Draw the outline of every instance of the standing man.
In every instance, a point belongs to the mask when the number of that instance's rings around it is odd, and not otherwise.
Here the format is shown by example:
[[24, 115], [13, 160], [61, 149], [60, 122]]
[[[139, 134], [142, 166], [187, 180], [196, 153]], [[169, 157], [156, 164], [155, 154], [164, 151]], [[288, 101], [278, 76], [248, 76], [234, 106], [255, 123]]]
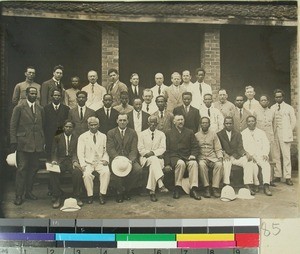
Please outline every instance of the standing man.
[[142, 167], [149, 166], [149, 172], [147, 184], [146, 189], [149, 189], [150, 199], [153, 203], [157, 201], [157, 199], [155, 194], [156, 186], [157, 184], [160, 192], [168, 192], [168, 189], [164, 185], [162, 180], [164, 175], [162, 170], [164, 165], [163, 155], [166, 149], [166, 139], [165, 134], [161, 131], [157, 130], [156, 128], [158, 124], [158, 120], [156, 116], [148, 116], [148, 122], [149, 128], [139, 134], [138, 139], [138, 150], [140, 154], [140, 162]]
[[162, 73], [156, 73], [155, 76], [155, 81], [156, 85], [153, 87], [151, 89], [153, 93], [153, 98], [155, 99], [160, 95], [164, 95], [165, 90], [167, 87], [168, 86], [164, 85], [164, 77]]
[[130, 78], [130, 82], [131, 84], [128, 90], [129, 100], [129, 104], [132, 105], [135, 98], [139, 98], [142, 99], [143, 92], [144, 88], [140, 86], [139, 85], [139, 75], [137, 73], [133, 73]]
[[88, 200], [88, 204], [93, 204], [93, 181], [95, 177], [92, 173], [95, 171], [99, 174], [99, 181], [100, 185], [99, 194], [99, 204], [104, 205], [106, 201], [105, 198], [110, 179], [110, 171], [108, 166], [109, 162], [109, 157], [107, 153], [107, 148], [106, 143], [107, 139], [106, 135], [98, 131], [99, 125], [99, 119], [93, 116], [87, 119], [88, 125], [89, 130], [81, 135], [79, 136], [77, 150], [77, 154], [81, 168], [82, 168], [84, 185], [87, 191]]
[[38, 198], [32, 193], [33, 181], [34, 175], [38, 168], [39, 158], [40, 153], [43, 152], [44, 144], [44, 134], [43, 130], [44, 118], [44, 112], [42, 107], [36, 103], [37, 94], [38, 94], [36, 87], [28, 87], [26, 90], [26, 95], [27, 99], [16, 106], [13, 110], [10, 125], [10, 136], [11, 150], [17, 151], [17, 161], [16, 184], [16, 198], [14, 202], [15, 205], [22, 205], [24, 192], [27, 199], [35, 200]]
[[52, 147], [53, 141], [55, 136], [62, 133], [64, 131], [63, 129], [65, 120], [68, 118], [69, 108], [68, 106], [62, 104], [61, 101], [61, 91], [57, 89], [56, 89], [52, 91], [51, 99], [52, 97], [52, 103], [49, 104], [44, 107], [45, 119], [44, 129], [45, 137], [45, 148], [47, 159], [48, 160], [50, 160], [51, 156]]
[[82, 206], [83, 204], [79, 197], [80, 195], [80, 189], [82, 182], [82, 173], [80, 165], [77, 156], [77, 146], [78, 136], [73, 135], [74, 123], [66, 119], [63, 126], [63, 133], [60, 134], [54, 137], [52, 148], [52, 154], [51, 158], [52, 164], [59, 165], [61, 173], [59, 173], [50, 171], [50, 181], [52, 188], [53, 195], [52, 195], [55, 199], [52, 206], [54, 209], [58, 208], [61, 204], [61, 195], [60, 178], [62, 174], [60, 174], [68, 171], [72, 173], [73, 197], [76, 198], [78, 206]]
[[96, 111], [96, 116], [101, 122], [99, 129], [100, 132], [105, 134], [106, 135], [108, 131], [116, 127], [117, 127], [117, 123], [118, 111], [113, 108], [112, 109], [113, 98], [111, 94], [105, 94], [103, 97], [103, 99], [104, 107], [103, 107]]
[[148, 117], [151, 116], [147, 113], [141, 110], [142, 108], [142, 103], [141, 99], [137, 98], [136, 97], [133, 101], [133, 106], [134, 110], [128, 113], [128, 127], [134, 129], [137, 133], [138, 134], [148, 128]]
[[193, 131], [184, 127], [184, 119], [183, 115], [175, 115], [174, 119], [174, 123], [175, 127], [166, 133], [166, 139], [165, 168], [167, 172], [174, 169], [175, 173], [175, 188], [173, 194], [173, 199], [178, 199], [180, 196], [180, 191], [182, 187], [182, 182], [185, 171], [187, 170], [189, 174], [189, 182], [191, 187], [190, 196], [191, 197], [197, 200], [202, 199], [197, 190], [198, 186], [198, 166], [196, 158], [199, 150], [199, 147]]
[[132, 111], [133, 110], [133, 106], [132, 106], [128, 104], [129, 100], [129, 96], [127, 91], [122, 91], [120, 94], [120, 100], [121, 104], [114, 106], [114, 110], [115, 109], [121, 114], [126, 114]]
[[77, 101], [78, 106], [70, 110], [68, 115], [68, 119], [74, 123], [75, 123], [74, 134], [78, 136], [87, 131], [88, 131], [88, 128], [87, 119], [92, 116], [95, 116], [95, 111], [91, 109], [86, 106], [87, 96], [87, 92], [83, 91], [80, 91], [76, 93]]
[[119, 74], [118, 70], [114, 69], [110, 69], [109, 71], [108, 69], [108, 74], [110, 83], [107, 88], [107, 93], [112, 95], [113, 98], [113, 102], [112, 107], [121, 104], [120, 96], [121, 92], [126, 91], [127, 93], [128, 89], [127, 86], [123, 83], [119, 81]]
[[125, 200], [123, 199], [130, 200], [129, 191], [134, 188], [141, 187], [140, 185], [142, 174], [142, 169], [138, 161], [138, 151], [137, 147], [138, 139], [136, 132], [132, 129], [127, 127], [128, 123], [128, 116], [125, 114], [120, 114], [117, 119], [118, 127], [111, 130], [107, 133], [107, 151], [111, 161], [112, 161], [118, 156], [123, 156], [127, 158], [132, 166], [130, 173], [124, 177], [113, 175], [115, 182], [115, 186], [117, 193], [116, 202], [120, 203]]
[[258, 101], [254, 98], [255, 94], [254, 88], [251, 86], [246, 86], [245, 89], [245, 96], [247, 97], [247, 101], [244, 103], [243, 108], [247, 110], [252, 114], [258, 109], [261, 107]]
[[293, 140], [293, 131], [296, 125], [296, 119], [295, 112], [292, 106], [284, 102], [284, 92], [279, 89], [274, 90], [274, 95], [276, 103], [270, 108], [275, 111], [275, 130], [274, 128], [275, 141], [280, 148], [282, 154], [283, 160], [283, 170], [277, 167], [274, 175], [275, 177], [274, 181], [279, 182], [282, 175], [286, 180], [286, 185], [293, 185], [291, 178], [291, 155], [290, 150], [291, 144]]
[[80, 83], [79, 85], [80, 80], [79, 77], [76, 76], [71, 78], [71, 85], [72, 87], [66, 90], [65, 93], [65, 105], [66, 105], [70, 108], [75, 108], [77, 106], [76, 93], [81, 90], [79, 89]]
[[147, 88], [143, 90], [143, 95], [142, 97], [144, 101], [143, 100], [142, 106], [142, 110], [151, 115], [158, 110], [157, 106], [154, 100], [153, 99], [153, 94], [152, 90]]
[[186, 91], [185, 87], [184, 87], [180, 85], [181, 81], [181, 76], [178, 72], [174, 72], [171, 76], [171, 79], [172, 83], [165, 91], [165, 97], [167, 100], [167, 106], [166, 110], [170, 112], [173, 112], [174, 108], [175, 108], [182, 105], [183, 104], [182, 99], [182, 93]]
[[[262, 170], [262, 174], [264, 187], [264, 193], [268, 196], [273, 196], [269, 188], [271, 175], [271, 168], [269, 162], [269, 157], [268, 157], [270, 150], [270, 144], [266, 135], [264, 131], [261, 130], [256, 127], [256, 117], [251, 115], [246, 118], [247, 128], [241, 132], [243, 141], [243, 145], [245, 150], [248, 161], [252, 162], [254, 170], [254, 180], [258, 179], [257, 178], [258, 172], [258, 166], [260, 166]], [[258, 192], [259, 190], [259, 182], [254, 182], [255, 186], [255, 191]]]
[[64, 69], [62, 65], [57, 65], [59, 66], [55, 66], [53, 70], [53, 77], [49, 80], [44, 82], [41, 87], [41, 104], [43, 107], [50, 103], [51, 101], [51, 95], [53, 90], [56, 89], [60, 90], [62, 94], [62, 98], [64, 99], [64, 95], [65, 91], [63, 83], [61, 81], [63, 74]]
[[103, 107], [103, 104], [102, 99], [104, 94], [106, 94], [106, 89], [102, 86], [97, 83], [98, 77], [97, 72], [93, 70], [92, 70], [88, 72], [88, 79], [90, 83], [82, 88], [82, 91], [86, 91], [88, 95], [88, 98], [86, 102], [86, 106], [91, 109], [95, 111]]
[[223, 173], [222, 168], [223, 170], [223, 157], [221, 144], [217, 135], [214, 131], [210, 130], [210, 119], [207, 117], [202, 117], [200, 125], [200, 131], [195, 134], [197, 140], [200, 148], [198, 151], [198, 160], [200, 172], [200, 178], [202, 182], [205, 189], [204, 196], [206, 199], [211, 197], [210, 191], [209, 170], [213, 170], [212, 177], [212, 195], [217, 198], [221, 197], [220, 196], [220, 192], [219, 188], [221, 179], [222, 179]]
[[173, 123], [174, 115], [166, 110], [166, 100], [164, 96], [162, 95], [160, 95], [156, 97], [156, 104], [158, 108], [158, 111], [157, 111], [152, 115], [157, 116], [158, 120], [158, 124], [157, 129], [165, 133], [165, 135], [167, 131], [171, 130], [172, 126], [173, 128]]
[[197, 68], [195, 72], [195, 73], [197, 80], [194, 84], [193, 89], [193, 100], [191, 105], [199, 110], [200, 110], [203, 104], [203, 96], [206, 94], [212, 94], [212, 90], [210, 85], [205, 83], [204, 81], [205, 75], [205, 70], [202, 68]]
[[233, 116], [234, 122], [234, 129], [239, 132], [241, 132], [248, 127], [246, 121], [247, 117], [251, 115], [251, 113], [247, 110], [243, 108], [244, 101], [244, 97], [241, 95], [237, 95], [235, 101], [235, 108]]
[[230, 116], [226, 116], [224, 120], [224, 129], [217, 133], [219, 139], [223, 150], [223, 165], [224, 169], [223, 178], [223, 182], [226, 186], [230, 184], [230, 179], [231, 169], [232, 165], [236, 165], [243, 168], [243, 181], [246, 188], [250, 190], [251, 194], [253, 195], [255, 194], [250, 187], [253, 183], [253, 170], [252, 163], [248, 162], [248, 160], [246, 156], [246, 152], [243, 147], [243, 143], [241, 134], [235, 130], [234, 131], [233, 124], [233, 118]]
[[193, 83], [191, 81], [191, 75], [189, 70], [186, 70], [182, 72], [182, 82], [183, 80], [182, 87], [183, 85], [186, 89], [186, 91], [191, 92], [193, 91]]
[[218, 98], [219, 100], [213, 103], [213, 107], [219, 109], [221, 113], [222, 113], [224, 117], [229, 116], [233, 116], [234, 112], [235, 106], [234, 104], [227, 100], [228, 96], [227, 91], [224, 89], [220, 89], [218, 93]]
[[34, 80], [36, 73], [35, 68], [31, 66], [28, 66], [25, 71], [25, 77], [26, 77], [24, 82], [19, 83], [15, 86], [12, 98], [12, 105], [15, 106], [19, 103], [23, 101], [26, 101], [27, 97], [26, 96], [26, 89], [29, 87], [34, 87], [36, 88], [38, 93], [37, 96], [36, 102], [39, 103], [40, 103], [40, 93], [41, 85], [34, 82]]
[[210, 120], [210, 130], [217, 132], [223, 129], [224, 118], [221, 112], [216, 108], [212, 107], [212, 94], [205, 94], [203, 98], [204, 105], [201, 106], [200, 113], [201, 117], [208, 117]]
[[192, 100], [192, 93], [190, 92], [184, 92], [182, 95], [183, 105], [175, 108], [173, 111], [173, 114], [176, 115], [183, 115], [185, 120], [185, 127], [192, 130], [195, 134], [197, 132], [199, 128], [200, 118], [199, 110], [190, 105]]

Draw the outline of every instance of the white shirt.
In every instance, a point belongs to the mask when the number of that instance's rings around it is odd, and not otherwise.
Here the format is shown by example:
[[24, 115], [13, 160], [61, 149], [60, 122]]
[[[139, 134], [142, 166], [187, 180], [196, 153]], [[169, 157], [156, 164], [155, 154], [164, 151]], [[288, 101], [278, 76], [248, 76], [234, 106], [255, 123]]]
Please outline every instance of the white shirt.
[[257, 109], [261, 108], [261, 106], [259, 102], [254, 98], [251, 100], [248, 99], [243, 105], [243, 109], [244, 108], [251, 112], [252, 115], [256, 110], [257, 112]]
[[183, 82], [182, 84], [186, 89], [188, 92], [193, 92], [193, 88], [194, 84], [191, 82], [190, 82], [187, 84]]
[[210, 129], [214, 131], [215, 132], [217, 132], [223, 129], [224, 118], [222, 113], [217, 109], [211, 106], [210, 109], [210, 117], [208, 114], [208, 108], [204, 105], [203, 105], [200, 110], [200, 116], [203, 117], [205, 116], [206, 117], [210, 118]]
[[82, 88], [82, 91], [84, 91], [88, 93], [88, 97], [86, 102], [86, 106], [96, 111], [102, 107], [103, 107], [103, 95], [106, 94], [106, 89], [102, 86], [97, 83], [93, 84], [90, 83]]
[[137, 95], [139, 95], [139, 85], [136, 86], [132, 85], [131, 86], [132, 91], [135, 95], [135, 88], [137, 92]]
[[[135, 110], [133, 110], [133, 116], [134, 128], [137, 133], [140, 133], [142, 130], [142, 111], [138, 112]], [[138, 115], [139, 113], [139, 117], [138, 119]]]
[[32, 103], [31, 102], [27, 100], [27, 102], [30, 108], [31, 108], [32, 105], [33, 107], [33, 113], [37, 112], [36, 111], [35, 107], [35, 103], [36, 102]]
[[232, 134], [231, 130], [230, 132], [226, 130], [226, 133], [228, 137], [229, 141], [231, 141], [231, 132]]
[[156, 85], [153, 87], [151, 89], [153, 93], [153, 101], [155, 101], [155, 100], [158, 95], [163, 95], [164, 97], [165, 90], [167, 87], [167, 86], [163, 84], [160, 86], [161, 88], [161, 94], [158, 93], [159, 89], [159, 86], [157, 85]]
[[[146, 112], [151, 115], [157, 111], [158, 109], [158, 108], [155, 102], [152, 100], [150, 104], [148, 104], [144, 101], [142, 104], [142, 110]], [[147, 111], [147, 105], [149, 105], [149, 111]]]
[[197, 80], [193, 85], [192, 89], [192, 93], [193, 95], [191, 105], [196, 108], [199, 109], [200, 109], [203, 104], [203, 96], [206, 94], [212, 94], [212, 90], [210, 85], [203, 82], [201, 83], [202, 93], [201, 95], [200, 92], [200, 84]]
[[[123, 130], [118, 127], [121, 137], [124, 137], [125, 136], [125, 132], [127, 128], [123, 129]], [[122, 134], [123, 131], [123, 136]]]
[[81, 118], [81, 109], [82, 107], [83, 117], [84, 117], [86, 109], [86, 106], [80, 107], [78, 104], [79, 118]]
[[64, 134], [65, 140], [66, 151], [66, 155], [70, 155], [68, 153], [69, 148], [68, 145], [69, 147], [68, 138], [70, 143], [71, 137], [73, 135], [66, 136], [68, 135]]
[[[57, 104], [52, 103], [54, 110], [57, 110], [59, 109], [60, 105], [60, 103], [56, 105]], [[57, 109], [56, 108], [57, 106]]]

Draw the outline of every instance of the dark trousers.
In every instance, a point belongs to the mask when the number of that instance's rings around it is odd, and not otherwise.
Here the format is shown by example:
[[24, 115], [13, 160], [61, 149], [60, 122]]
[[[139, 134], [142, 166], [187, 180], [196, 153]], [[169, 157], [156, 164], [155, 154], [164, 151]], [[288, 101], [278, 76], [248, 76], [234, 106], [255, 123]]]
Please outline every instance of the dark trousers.
[[31, 192], [33, 187], [33, 182], [34, 176], [37, 170], [38, 170], [39, 160], [40, 153], [36, 152], [29, 152], [17, 151], [17, 165], [16, 180], [15, 185], [16, 183], [16, 196], [22, 196], [26, 190], [26, 192]]
[[73, 194], [75, 198], [79, 197], [80, 193], [80, 189], [82, 185], [82, 174], [81, 170], [77, 169], [73, 169], [72, 161], [70, 157], [67, 157], [59, 164], [61, 172], [62, 173], [50, 172], [50, 184], [52, 189], [53, 197], [57, 197], [56, 198], [60, 197], [61, 193], [60, 180], [61, 174], [63, 174], [67, 171], [69, 171], [72, 175]]
[[132, 166], [132, 170], [131, 171], [128, 175], [124, 177], [120, 177], [115, 175], [112, 176], [112, 179], [113, 185], [117, 192], [122, 193], [125, 191], [127, 192], [135, 188], [141, 187], [142, 179], [142, 169], [139, 163], [135, 162], [134, 162]]

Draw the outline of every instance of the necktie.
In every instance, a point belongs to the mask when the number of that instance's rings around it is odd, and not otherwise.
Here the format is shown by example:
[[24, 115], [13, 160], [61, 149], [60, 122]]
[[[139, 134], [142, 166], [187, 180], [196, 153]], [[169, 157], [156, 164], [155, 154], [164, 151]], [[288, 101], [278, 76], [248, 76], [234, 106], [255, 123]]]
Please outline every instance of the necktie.
[[159, 86], [158, 91], [159, 96], [161, 93], [161, 86]]
[[249, 102], [249, 110], [251, 110], [251, 99]]
[[154, 140], [154, 132], [152, 132], [152, 136], [151, 139]]
[[202, 86], [200, 82], [199, 86], [200, 92], [200, 96], [202, 96]]
[[163, 111], [161, 111], [161, 118], [163, 118]]
[[139, 120], [140, 116], [140, 112], [137, 113], [137, 117]]
[[93, 137], [93, 141], [95, 145], [96, 143], [96, 135], [94, 133]]
[[149, 110], [149, 104], [147, 104], [146, 109], [148, 113]]
[[278, 104], [278, 111], [280, 111], [280, 104]]
[[134, 93], [136, 97], [138, 96], [137, 89], [136, 85], [134, 88]]
[[80, 119], [83, 120], [83, 110], [81, 106], [80, 111]]
[[109, 120], [109, 109], [107, 109], [107, 117]]
[[31, 111], [34, 116], [34, 108], [32, 104], [31, 106]]
[[67, 157], [69, 154], [70, 140], [70, 136], [67, 136], [67, 142], [66, 153]]
[[210, 118], [210, 108], [208, 108], [208, 115]]
[[240, 109], [240, 119], [242, 119], [242, 109]]
[[55, 109], [56, 112], [58, 110], [58, 106], [56, 104]]
[[92, 84], [92, 93], [94, 93], [94, 84]]
[[188, 112], [188, 108], [189, 107], [185, 106], [185, 111], [186, 115]]
[[56, 82], [56, 85], [58, 89], [61, 89], [61, 86], [59, 82]]
[[124, 137], [124, 129], [123, 131], [122, 129], [121, 134], [122, 140]]

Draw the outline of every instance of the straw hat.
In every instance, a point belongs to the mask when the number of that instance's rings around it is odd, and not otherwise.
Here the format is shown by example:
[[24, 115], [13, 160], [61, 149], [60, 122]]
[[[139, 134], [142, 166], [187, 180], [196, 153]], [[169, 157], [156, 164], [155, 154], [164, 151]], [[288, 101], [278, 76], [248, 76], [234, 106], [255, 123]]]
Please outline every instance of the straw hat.
[[111, 164], [112, 170], [115, 175], [120, 177], [124, 177], [128, 175], [131, 171], [132, 167], [132, 165], [129, 160], [129, 159], [123, 156], [119, 156], [115, 157]]
[[81, 207], [77, 205], [77, 200], [73, 198], [67, 198], [69, 199], [65, 199], [63, 207], [60, 208], [61, 211], [68, 212], [72, 212], [77, 211], [82, 208]]
[[231, 186], [227, 185], [223, 187], [221, 193], [221, 198], [220, 196], [221, 201], [227, 202], [232, 201], [236, 199], [236, 195], [234, 190]]
[[16, 150], [15, 152], [8, 155], [6, 159], [7, 163], [9, 166], [13, 166], [17, 167], [16, 154]]

